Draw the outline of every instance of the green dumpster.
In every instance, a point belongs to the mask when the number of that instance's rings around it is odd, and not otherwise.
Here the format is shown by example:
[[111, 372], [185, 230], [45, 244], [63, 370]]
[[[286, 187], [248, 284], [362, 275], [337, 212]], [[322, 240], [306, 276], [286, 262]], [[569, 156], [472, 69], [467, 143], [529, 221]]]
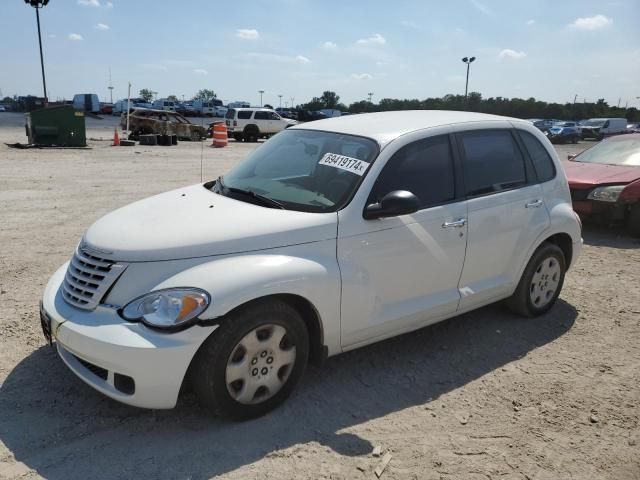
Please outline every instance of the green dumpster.
[[75, 111], [71, 105], [63, 105], [36, 110], [26, 114], [26, 132], [29, 144], [40, 146], [81, 147], [86, 146], [86, 133], [84, 112]]

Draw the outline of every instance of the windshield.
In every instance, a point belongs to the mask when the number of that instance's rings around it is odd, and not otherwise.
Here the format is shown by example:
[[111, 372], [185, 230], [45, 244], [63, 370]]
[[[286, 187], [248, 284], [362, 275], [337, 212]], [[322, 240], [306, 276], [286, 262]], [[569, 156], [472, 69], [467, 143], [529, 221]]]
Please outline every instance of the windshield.
[[631, 166], [640, 166], [640, 137], [634, 136], [636, 138], [625, 138], [617, 137], [614, 139], [604, 141], [579, 155], [575, 160], [579, 162]]
[[250, 154], [245, 160], [223, 177], [224, 189], [217, 183], [214, 191], [244, 201], [252, 201], [249, 195], [236, 195], [238, 190], [248, 191], [278, 202], [286, 209], [310, 212], [328, 212], [337, 211], [349, 201], [378, 152], [377, 144], [371, 139], [343, 134], [299, 129], [282, 131]]

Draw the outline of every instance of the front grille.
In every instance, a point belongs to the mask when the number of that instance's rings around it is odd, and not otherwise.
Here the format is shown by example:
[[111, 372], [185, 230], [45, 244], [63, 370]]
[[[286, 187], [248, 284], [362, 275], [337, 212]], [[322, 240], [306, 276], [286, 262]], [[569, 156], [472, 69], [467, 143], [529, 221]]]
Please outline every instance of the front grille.
[[87, 310], [94, 310], [109, 289], [126, 268], [126, 264], [113, 262], [99, 258], [84, 251], [79, 246], [71, 260], [63, 282], [63, 298], [70, 304], [75, 307]]

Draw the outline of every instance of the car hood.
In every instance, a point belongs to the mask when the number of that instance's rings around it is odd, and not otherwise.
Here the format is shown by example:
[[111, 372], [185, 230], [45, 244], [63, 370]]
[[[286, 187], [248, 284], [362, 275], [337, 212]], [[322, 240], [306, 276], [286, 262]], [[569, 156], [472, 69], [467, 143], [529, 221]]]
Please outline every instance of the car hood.
[[640, 178], [640, 167], [586, 163], [575, 161], [564, 161], [563, 166], [570, 186], [576, 188], [588, 188], [600, 184], [627, 184]]
[[113, 260], [133, 262], [170, 260], [247, 252], [312, 242], [336, 238], [337, 213], [310, 213], [268, 208], [240, 201], [210, 192], [201, 183], [161, 194], [133, 203], [110, 213], [98, 220], [88, 229], [83, 238], [83, 244], [97, 255]]

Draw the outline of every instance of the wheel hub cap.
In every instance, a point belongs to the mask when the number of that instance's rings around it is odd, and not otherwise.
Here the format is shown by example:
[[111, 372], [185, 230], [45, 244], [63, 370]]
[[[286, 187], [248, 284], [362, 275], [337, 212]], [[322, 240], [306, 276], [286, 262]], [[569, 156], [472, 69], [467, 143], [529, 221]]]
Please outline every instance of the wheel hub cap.
[[533, 275], [530, 287], [530, 299], [535, 307], [541, 308], [547, 305], [553, 298], [558, 288], [561, 274], [560, 264], [555, 257], [548, 257], [541, 262]]
[[290, 341], [285, 328], [279, 325], [269, 324], [256, 328], [243, 337], [234, 348], [228, 360], [225, 377], [229, 394], [238, 402], [244, 404], [255, 404], [260, 403], [274, 396], [285, 384], [295, 363], [296, 355], [296, 348]]

